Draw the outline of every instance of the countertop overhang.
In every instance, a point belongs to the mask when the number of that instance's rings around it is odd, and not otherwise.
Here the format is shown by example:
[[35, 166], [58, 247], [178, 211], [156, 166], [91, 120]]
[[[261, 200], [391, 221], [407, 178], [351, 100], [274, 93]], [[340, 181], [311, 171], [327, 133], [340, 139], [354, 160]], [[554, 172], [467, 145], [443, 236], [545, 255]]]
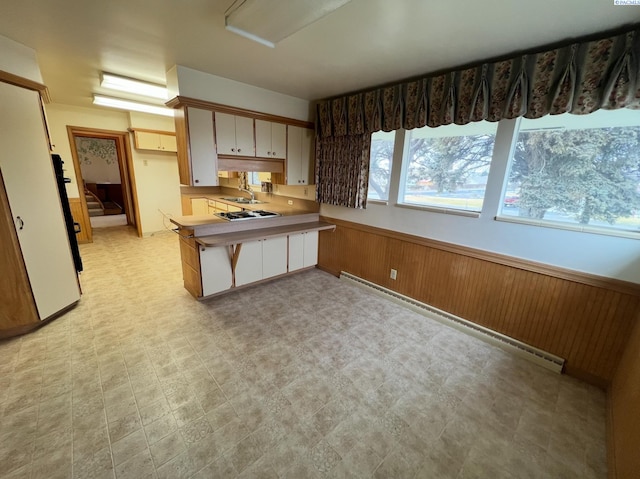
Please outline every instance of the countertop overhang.
[[205, 247], [212, 247], [232, 245], [251, 241], [272, 238], [292, 234], [303, 233], [312, 231], [333, 230], [336, 226], [333, 224], [322, 221], [313, 221], [279, 226], [268, 227], [224, 233], [195, 237], [196, 242]]

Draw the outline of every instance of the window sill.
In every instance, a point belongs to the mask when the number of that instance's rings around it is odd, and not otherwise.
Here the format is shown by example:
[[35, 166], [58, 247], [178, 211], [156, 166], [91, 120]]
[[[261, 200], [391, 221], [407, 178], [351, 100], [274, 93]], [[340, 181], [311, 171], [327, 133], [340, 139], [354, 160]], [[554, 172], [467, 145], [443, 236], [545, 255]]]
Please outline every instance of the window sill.
[[564, 223], [557, 223], [546, 220], [538, 220], [518, 217], [504, 216], [496, 216], [494, 220], [504, 222], [520, 224], [557, 229], [603, 235], [634, 239], [640, 239], [640, 231], [638, 232], [611, 229], [602, 227], [575, 225]]
[[371, 199], [367, 199], [367, 205], [371, 204], [373, 205], [377, 205], [386, 206], [389, 204], [388, 200]]
[[480, 212], [474, 211], [440, 207], [433, 206], [417, 205], [402, 203], [398, 203], [394, 206], [401, 208], [411, 209], [431, 212], [445, 214], [477, 218], [480, 216]]

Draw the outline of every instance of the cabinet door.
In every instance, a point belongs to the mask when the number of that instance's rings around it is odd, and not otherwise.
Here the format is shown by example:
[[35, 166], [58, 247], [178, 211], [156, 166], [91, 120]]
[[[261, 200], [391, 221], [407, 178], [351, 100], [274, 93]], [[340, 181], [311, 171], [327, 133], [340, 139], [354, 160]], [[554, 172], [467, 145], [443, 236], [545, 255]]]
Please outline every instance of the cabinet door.
[[236, 116], [217, 112], [215, 114], [215, 126], [217, 150], [218, 154], [233, 155], [237, 155], [236, 146], [236, 134], [235, 117]]
[[209, 213], [208, 208], [208, 204], [207, 199], [203, 198], [191, 198], [192, 212], [193, 215], [206, 215]]
[[207, 296], [219, 292], [230, 289], [232, 285], [232, 280], [231, 261], [228, 247], [224, 246], [212, 247], [208, 248], [200, 247], [200, 262], [203, 296]]
[[299, 185], [302, 174], [301, 169], [302, 139], [302, 128], [290, 125], [288, 126], [287, 145], [286, 174], [287, 179], [286, 184], [291, 185]]
[[262, 254], [263, 258], [262, 263], [262, 275], [263, 279], [287, 273], [287, 239], [286, 235], [281, 237], [278, 237], [262, 240]]
[[41, 109], [39, 96], [37, 92], [0, 82], [0, 103], [2, 107], [0, 118], [0, 143], [2, 147], [0, 166], [10, 208], [15, 224], [17, 236], [39, 317], [45, 319], [80, 300], [78, 284], [51, 159]]
[[236, 116], [235, 119], [235, 132], [237, 155], [244, 156], [255, 156], [254, 125], [254, 120], [251, 118]]
[[235, 270], [235, 282], [236, 286], [240, 286], [258, 281], [262, 279], [262, 241], [251, 241], [242, 244]]
[[158, 150], [160, 147], [160, 141], [159, 134], [157, 133], [141, 131], [134, 131], [135, 143], [136, 149], [154, 150]]
[[271, 157], [274, 158], [282, 159], [286, 158], [287, 136], [286, 125], [281, 123], [271, 123]]
[[304, 236], [303, 232], [298, 234], [292, 234], [288, 236], [288, 269], [290, 272], [298, 270], [304, 268]]
[[316, 265], [318, 261], [318, 243], [319, 235], [318, 231], [312, 231], [310, 232], [304, 233], [304, 267], [308, 267]]
[[215, 149], [213, 122], [213, 116], [211, 111], [192, 108], [188, 108], [188, 124], [190, 151], [190, 156], [192, 172], [192, 180], [194, 186], [218, 186], [217, 163], [217, 157]]
[[177, 143], [175, 135], [171, 135], [159, 134], [160, 146], [160, 150], [168, 152], [177, 152]]
[[315, 183], [315, 177], [314, 164], [315, 152], [314, 145], [315, 133], [312, 129], [302, 128], [301, 135], [301, 150], [299, 172], [300, 170], [300, 184], [306, 185]]
[[255, 131], [256, 153], [256, 157], [272, 157], [272, 141], [271, 130], [272, 126], [271, 122], [260, 120], [255, 120]]

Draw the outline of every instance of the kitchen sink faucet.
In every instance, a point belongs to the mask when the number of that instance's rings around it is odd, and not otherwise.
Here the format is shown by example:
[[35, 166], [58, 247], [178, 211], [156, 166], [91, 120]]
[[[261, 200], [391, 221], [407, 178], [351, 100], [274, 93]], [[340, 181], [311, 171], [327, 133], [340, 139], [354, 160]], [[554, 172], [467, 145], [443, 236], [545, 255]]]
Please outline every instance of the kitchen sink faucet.
[[250, 194], [250, 198], [251, 202], [254, 202], [255, 200], [255, 195], [253, 191], [249, 185], [246, 189], [241, 186], [243, 185], [239, 185], [238, 189], [241, 191], [246, 192]]

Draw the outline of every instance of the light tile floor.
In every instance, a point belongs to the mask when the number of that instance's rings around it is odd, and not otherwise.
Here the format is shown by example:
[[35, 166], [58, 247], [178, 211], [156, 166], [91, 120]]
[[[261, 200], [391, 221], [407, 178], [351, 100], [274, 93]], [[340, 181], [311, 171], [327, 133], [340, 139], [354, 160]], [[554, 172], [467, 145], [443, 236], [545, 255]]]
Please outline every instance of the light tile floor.
[[81, 276], [84, 294], [78, 307], [35, 333], [0, 343], [0, 476], [4, 478], [296, 478], [605, 478], [605, 393], [569, 377], [557, 375], [316, 270], [306, 272], [204, 302], [196, 302], [182, 287], [177, 236], [168, 233], [139, 240], [124, 227], [96, 231], [94, 244], [81, 246], [86, 271]]

